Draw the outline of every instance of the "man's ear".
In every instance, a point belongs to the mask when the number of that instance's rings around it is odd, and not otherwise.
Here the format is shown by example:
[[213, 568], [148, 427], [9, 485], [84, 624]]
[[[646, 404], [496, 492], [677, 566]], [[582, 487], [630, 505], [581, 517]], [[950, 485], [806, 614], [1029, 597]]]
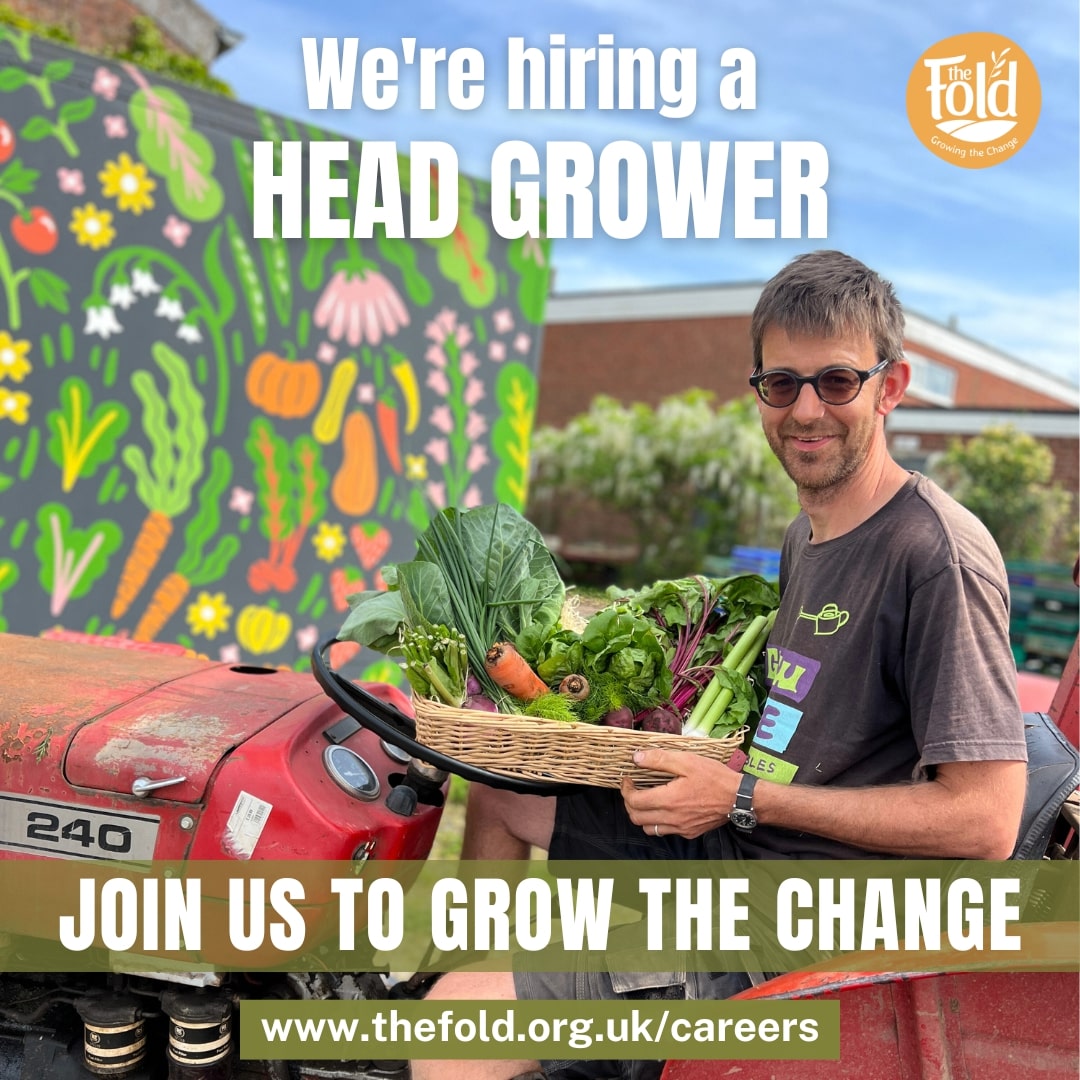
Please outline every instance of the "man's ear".
[[883, 416], [887, 415], [899, 405], [906, 392], [911, 380], [911, 368], [906, 359], [900, 359], [889, 367], [886, 371], [877, 410]]

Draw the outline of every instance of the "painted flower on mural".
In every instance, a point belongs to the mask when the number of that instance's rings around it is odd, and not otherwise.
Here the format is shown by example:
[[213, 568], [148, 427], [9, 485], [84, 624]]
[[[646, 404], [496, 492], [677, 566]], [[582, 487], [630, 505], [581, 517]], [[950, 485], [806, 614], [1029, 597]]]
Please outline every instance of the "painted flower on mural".
[[29, 419], [28, 409], [32, 399], [30, 395], [24, 392], [0, 388], [0, 419], [11, 419], [15, 424], [24, 425]]
[[451, 338], [459, 348], [463, 348], [472, 342], [472, 332], [464, 323], [460, 322], [456, 312], [448, 308], [443, 308], [427, 325], [425, 329], [425, 335], [430, 339], [440, 345], [445, 345]]
[[427, 458], [423, 455], [411, 454], [405, 454], [405, 475], [409, 480], [418, 481], [422, 481], [426, 479], [428, 474], [427, 463]]
[[316, 553], [317, 558], [327, 562], [332, 562], [340, 556], [346, 546], [346, 538], [342, 526], [336, 523], [329, 523], [324, 521], [319, 524], [316, 534], [311, 541]]
[[454, 430], [454, 419], [450, 408], [444, 404], [435, 407], [432, 411], [429, 417], [429, 421], [433, 427], [443, 432], [448, 434]]
[[174, 214], [170, 214], [161, 230], [166, 239], [176, 247], [184, 247], [192, 231], [192, 227], [190, 223], [178, 217]]
[[78, 245], [88, 246], [96, 250], [108, 246], [116, 236], [112, 223], [113, 217], [111, 212], [103, 209], [99, 210], [94, 203], [89, 203], [73, 209], [70, 230], [75, 234]]
[[81, 170], [58, 167], [57, 174], [59, 190], [65, 194], [80, 196], [85, 193], [85, 187], [83, 174]]
[[306, 626], [298, 629], [295, 633], [295, 638], [297, 649], [303, 653], [308, 653], [315, 647], [318, 642], [318, 627], [312, 623]]
[[[428, 412], [428, 423], [440, 434], [428, 441], [424, 448], [429, 460], [439, 467], [442, 476], [429, 478], [425, 488], [428, 498], [438, 506], [452, 505], [475, 506], [482, 500], [479, 487], [471, 482], [475, 473], [490, 462], [488, 448], [477, 441], [488, 431], [488, 423], [477, 408], [488, 394], [481, 374], [482, 360], [473, 347], [474, 333], [454, 309], [444, 308], [425, 326], [425, 335], [431, 343], [423, 354], [428, 367], [424, 382], [438, 400]], [[513, 319], [508, 309], [502, 309], [493, 316], [494, 325], [506, 332], [514, 332]]]
[[230, 494], [229, 509], [244, 516], [250, 515], [252, 511], [254, 503], [255, 493], [252, 491], [239, 486], [234, 486]]
[[521, 355], [527, 354], [532, 344], [532, 337], [524, 331], [517, 331], [513, 314], [509, 309], [503, 308], [493, 313], [491, 317], [493, 335], [487, 346], [487, 355], [490, 360], [500, 363], [506, 360], [511, 349]]
[[239, 646], [235, 643], [231, 643], [223, 646], [219, 649], [219, 659], [222, 663], [237, 664], [241, 661], [242, 657]]
[[103, 195], [117, 200], [118, 209], [138, 215], [155, 205], [151, 193], [156, 187], [156, 181], [148, 175], [146, 166], [141, 162], [136, 162], [124, 151], [113, 161], [107, 161], [103, 170], [98, 173]]
[[106, 100], [110, 101], [114, 100], [121, 81], [120, 77], [107, 68], [102, 66], [96, 69], [91, 87], [92, 92]]
[[474, 378], [470, 378], [467, 382], [463, 394], [463, 399], [466, 405], [470, 407], [474, 406], [485, 397], [485, 390], [482, 382], [478, 379]]
[[466, 464], [466, 469], [473, 474], [489, 462], [489, 456], [487, 450], [483, 444], [477, 443], [470, 448]]
[[[430, 458], [438, 464], [445, 466], [449, 460], [449, 444], [447, 438], [436, 438], [428, 441], [424, 448], [425, 451]], [[424, 477], [420, 477], [420, 479], [426, 478], [426, 472]]]
[[146, 296], [160, 292], [161, 288], [150, 271], [136, 267], [132, 273], [132, 289], [137, 295]]
[[174, 297], [163, 295], [159, 300], [155, 311], [155, 315], [166, 319], [170, 321], [179, 321], [184, 319], [185, 313], [182, 305], [180, 301]]
[[115, 114], [103, 116], [103, 125], [105, 134], [107, 138], [126, 138], [128, 134], [128, 130], [126, 120], [123, 115]]
[[33, 369], [27, 358], [30, 348], [30, 342], [26, 340], [14, 340], [8, 331], [1, 331], [0, 336], [0, 381], [7, 379], [17, 382], [22, 382], [26, 375]]
[[475, 412], [470, 412], [467, 418], [465, 428], [465, 434], [466, 438], [469, 442], [473, 442], [487, 432], [488, 428], [487, 422], [483, 416]]
[[118, 280], [111, 283], [109, 295], [109, 305], [127, 310], [136, 302], [136, 296], [130, 283], [122, 280]]
[[195, 602], [188, 606], [186, 619], [192, 633], [202, 635], [212, 640], [218, 633], [227, 630], [233, 609], [227, 602], [223, 592], [212, 594], [202, 591]]
[[382, 274], [370, 269], [361, 270], [343, 269], [334, 274], [315, 307], [313, 318], [315, 326], [324, 330], [332, 341], [346, 340], [353, 348], [365, 342], [377, 346], [384, 336], [391, 337], [409, 323], [409, 314], [397, 290]]
[[112, 307], [108, 305], [93, 305], [86, 308], [86, 320], [83, 332], [89, 335], [96, 334], [107, 340], [113, 334], [122, 332], [123, 328], [117, 319]]

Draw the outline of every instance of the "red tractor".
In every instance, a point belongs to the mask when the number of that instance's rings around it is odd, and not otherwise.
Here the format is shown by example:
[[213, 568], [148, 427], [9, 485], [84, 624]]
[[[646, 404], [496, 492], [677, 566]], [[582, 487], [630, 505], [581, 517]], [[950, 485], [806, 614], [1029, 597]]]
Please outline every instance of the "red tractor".
[[[434, 753], [414, 741], [407, 699], [391, 685], [356, 686], [327, 666], [325, 645], [312, 656], [315, 677], [276, 669], [205, 662], [171, 646], [137, 646], [113, 638], [84, 643], [62, 633], [58, 639], [0, 636], [0, 859], [148, 860], [421, 860], [428, 856], [442, 812], [448, 772], [518, 790], [551, 794], [551, 785], [509, 780]], [[360, 999], [404, 992], [377, 974], [320, 972], [280, 974], [7, 974], [0, 978], [0, 1080], [58, 1080], [118, 1074], [136, 1079], [240, 1076], [298, 1080], [408, 1077], [408, 1062], [237, 1062], [232, 1027], [235, 1003], [246, 998]], [[805, 970], [775, 978], [747, 992], [745, 997], [842, 997], [842, 1062], [669, 1062], [664, 1080], [717, 1080], [737, 1066], [739, 1080], [855, 1076], [868, 1080], [951, 1077], [1075, 1077], [1077, 1072], [1077, 976], [1060, 974], [848, 975]], [[1058, 725], [1032, 724], [1050, 738], [1049, 760], [1033, 757], [1033, 769], [1050, 768], [1056, 793], [1076, 786], [1076, 757], [1060, 754], [1058, 727], [1077, 743], [1076, 649], [1050, 712]], [[1076, 858], [1077, 803], [1050, 799], [1025, 855]], [[207, 1029], [218, 1033], [210, 1045], [197, 1041]], [[122, 1040], [101, 1056], [104, 1037]]]

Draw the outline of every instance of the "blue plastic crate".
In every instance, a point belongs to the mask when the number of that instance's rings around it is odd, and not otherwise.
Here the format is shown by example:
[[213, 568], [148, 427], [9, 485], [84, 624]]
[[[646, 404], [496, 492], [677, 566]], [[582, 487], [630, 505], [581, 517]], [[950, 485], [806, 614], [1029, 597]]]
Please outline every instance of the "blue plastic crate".
[[737, 546], [732, 549], [731, 558], [732, 573], [755, 573], [767, 578], [776, 578], [779, 574], [781, 552], [777, 549], [747, 547]]

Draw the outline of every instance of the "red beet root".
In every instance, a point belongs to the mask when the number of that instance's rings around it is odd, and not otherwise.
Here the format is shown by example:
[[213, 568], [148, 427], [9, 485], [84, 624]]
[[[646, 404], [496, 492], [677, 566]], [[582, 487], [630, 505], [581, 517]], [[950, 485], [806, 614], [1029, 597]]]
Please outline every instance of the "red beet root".
[[633, 729], [634, 717], [632, 710], [626, 706], [609, 711], [603, 718], [602, 723], [608, 726], [622, 728]]
[[663, 706], [658, 706], [645, 711], [638, 716], [640, 730], [648, 732], [670, 734], [681, 734], [682, 720], [679, 714], [673, 709]]

